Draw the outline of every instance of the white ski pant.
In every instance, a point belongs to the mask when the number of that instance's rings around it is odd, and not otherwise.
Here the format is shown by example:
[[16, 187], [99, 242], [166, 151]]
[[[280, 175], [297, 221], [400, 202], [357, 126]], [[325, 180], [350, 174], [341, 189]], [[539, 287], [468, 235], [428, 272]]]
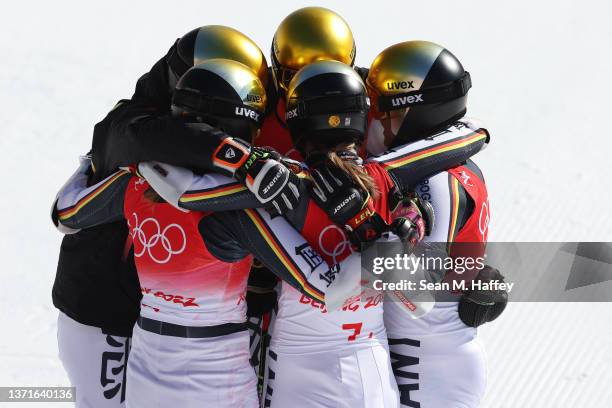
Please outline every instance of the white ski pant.
[[129, 338], [103, 334], [100, 328], [84, 325], [59, 312], [57, 334], [59, 355], [71, 383], [76, 389], [76, 408], [115, 408], [124, 407], [126, 387], [126, 360], [128, 356], [130, 345]]
[[460, 333], [446, 333], [429, 336], [416, 336], [396, 338], [389, 332], [389, 344], [394, 371], [400, 393], [401, 407], [438, 408], [450, 407], [455, 408], [474, 408], [479, 407], [486, 388], [486, 365], [484, 349], [476, 338], [467, 337]]
[[257, 383], [255, 372], [249, 361], [249, 335], [247, 330], [227, 335], [207, 338], [186, 338], [161, 335], [143, 330], [137, 324], [134, 328], [132, 347], [128, 365], [128, 373], [127, 408], [226, 408], [258, 408]]
[[392, 371], [387, 347], [378, 345], [347, 349], [341, 351], [300, 354], [290, 354], [276, 353], [271, 346], [268, 355], [268, 366], [262, 407], [281, 408], [293, 407], [324, 408], [397, 408], [399, 404], [399, 397], [396, 383]]

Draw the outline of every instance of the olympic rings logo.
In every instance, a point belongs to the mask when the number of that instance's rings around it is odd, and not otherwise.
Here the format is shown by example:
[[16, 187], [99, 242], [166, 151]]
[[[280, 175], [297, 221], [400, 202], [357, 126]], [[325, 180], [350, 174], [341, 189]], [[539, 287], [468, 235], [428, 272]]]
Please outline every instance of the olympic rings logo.
[[[329, 225], [322, 230], [319, 236], [319, 247], [324, 254], [332, 258], [334, 263], [338, 263], [338, 257], [348, 250], [350, 255], [354, 252], [350, 243], [347, 239], [346, 235], [342, 229], [335, 225]], [[330, 250], [325, 247], [323, 239], [326, 232], [331, 230], [335, 230], [339, 233], [343, 240], [337, 243], [335, 247]]]
[[[162, 230], [158, 221], [154, 218], [146, 218], [139, 225], [137, 213], [132, 213], [136, 223], [133, 227], [128, 220], [128, 224], [132, 230], [131, 235], [134, 243], [138, 242], [142, 247], [139, 251], [134, 253], [134, 257], [140, 257], [147, 253], [150, 259], [159, 264], [164, 264], [168, 262], [173, 255], [177, 255], [185, 251], [187, 241], [186, 234], [182, 227], [176, 223], [170, 224]], [[182, 244], [179, 249], [174, 249], [171, 240], [167, 237], [167, 233], [172, 229], [178, 230], [182, 238]], [[161, 245], [166, 254], [162, 259], [158, 258], [154, 255], [152, 249]], [[148, 237], [142, 229], [148, 222], [154, 226], [154, 233]], [[157, 253], [161, 252], [158, 249]]]

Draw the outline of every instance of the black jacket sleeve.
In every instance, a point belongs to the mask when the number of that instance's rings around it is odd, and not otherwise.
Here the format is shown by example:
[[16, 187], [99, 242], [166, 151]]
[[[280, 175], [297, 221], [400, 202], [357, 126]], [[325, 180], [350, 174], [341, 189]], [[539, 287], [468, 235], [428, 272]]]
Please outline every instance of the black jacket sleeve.
[[92, 157], [96, 175], [94, 182], [102, 179], [119, 167], [144, 161], [158, 161], [190, 168], [197, 171], [212, 170], [211, 156], [218, 145], [227, 136], [222, 132], [205, 124], [187, 123], [180, 119], [171, 117], [170, 113], [171, 95], [174, 80], [170, 82], [167, 61], [168, 56], [164, 56], [137, 82], [136, 91], [130, 100], [121, 100], [104, 119], [95, 126], [92, 145]]
[[[249, 253], [257, 259], [270, 271], [305, 295], [320, 302], [325, 302], [325, 294], [340, 269], [355, 267], [358, 260], [357, 255], [339, 265], [331, 266], [320, 257], [297, 231], [282, 217], [273, 218], [264, 211], [247, 209], [243, 211], [231, 211], [217, 212], [201, 219], [199, 226], [200, 232], [207, 248], [212, 255], [226, 262], [234, 262]], [[303, 255], [304, 251], [314, 255], [310, 258]]]
[[110, 171], [119, 167], [146, 161], [157, 161], [189, 168], [200, 172], [214, 170], [212, 163], [212, 154], [227, 135], [222, 132], [203, 123], [187, 123], [179, 118], [173, 118], [168, 115], [158, 116], [156, 112], [147, 106], [140, 103], [128, 102], [113, 111], [100, 123], [96, 126], [92, 151], [92, 159], [96, 173], [106, 174]]

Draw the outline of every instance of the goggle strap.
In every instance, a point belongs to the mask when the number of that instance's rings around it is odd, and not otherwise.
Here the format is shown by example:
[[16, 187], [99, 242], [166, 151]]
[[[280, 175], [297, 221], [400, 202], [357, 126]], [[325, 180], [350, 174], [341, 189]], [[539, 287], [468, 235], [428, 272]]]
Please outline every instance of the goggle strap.
[[472, 85], [470, 74], [466, 71], [464, 75], [460, 79], [432, 88], [385, 96], [385, 95], [378, 96], [377, 106], [377, 110], [381, 112], [387, 112], [413, 106], [424, 105], [444, 102], [459, 98], [467, 94]]
[[370, 107], [369, 98], [362, 95], [353, 95], [349, 96], [323, 96], [305, 100], [303, 99], [298, 101], [296, 107], [293, 111], [294, 117], [302, 118], [317, 115], [324, 115], [329, 113], [327, 112], [339, 112], [343, 113], [356, 112], [368, 112]]
[[[322, 114], [299, 118], [295, 118], [295, 124], [298, 128], [307, 129], [312, 132], [317, 131], [335, 129], [351, 129], [365, 134], [367, 119], [364, 115], [355, 113], [339, 113], [337, 114]], [[337, 117], [332, 121], [333, 116]]]
[[[244, 104], [237, 103], [228, 99], [219, 97], [211, 97], [192, 90], [184, 89], [175, 89], [173, 96], [172, 103], [177, 106], [184, 107], [196, 113], [206, 115], [243, 118], [251, 121], [260, 126], [264, 119], [265, 113]], [[242, 114], [237, 114], [237, 108], [242, 108]], [[251, 116], [249, 112], [255, 112]]]

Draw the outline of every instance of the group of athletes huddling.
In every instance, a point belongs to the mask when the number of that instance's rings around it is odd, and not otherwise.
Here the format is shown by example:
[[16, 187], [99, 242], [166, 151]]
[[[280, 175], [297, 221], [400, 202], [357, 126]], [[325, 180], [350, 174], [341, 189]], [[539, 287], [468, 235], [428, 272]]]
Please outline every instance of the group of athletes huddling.
[[[476, 327], [500, 316], [508, 297], [501, 291], [472, 290], [436, 294], [432, 303], [410, 300], [410, 293], [376, 291], [361, 277], [361, 253], [376, 243], [392, 241], [409, 253], [429, 244], [441, 244], [447, 256], [461, 256], [463, 242], [482, 255], [488, 237], [489, 205], [483, 174], [470, 158], [484, 148], [491, 137], [478, 121], [464, 117], [471, 79], [456, 57], [443, 47], [427, 41], [407, 41], [385, 48], [367, 69], [354, 67], [356, 51], [351, 30], [342, 18], [326, 8], [310, 7], [295, 11], [281, 22], [272, 41], [270, 70], [260, 48], [242, 33], [225, 26], [204, 26], [185, 34], [138, 82], [132, 99], [120, 101], [94, 131], [92, 149], [57, 195], [52, 212], [53, 223], [65, 234], [52, 297], [59, 311], [58, 340], [61, 360], [76, 391], [77, 407], [351, 407], [477, 407], [484, 393], [486, 374], [484, 352], [476, 338]], [[504, 277], [495, 269], [488, 265], [459, 277], [487, 281]], [[451, 270], [441, 280], [459, 279]]]

